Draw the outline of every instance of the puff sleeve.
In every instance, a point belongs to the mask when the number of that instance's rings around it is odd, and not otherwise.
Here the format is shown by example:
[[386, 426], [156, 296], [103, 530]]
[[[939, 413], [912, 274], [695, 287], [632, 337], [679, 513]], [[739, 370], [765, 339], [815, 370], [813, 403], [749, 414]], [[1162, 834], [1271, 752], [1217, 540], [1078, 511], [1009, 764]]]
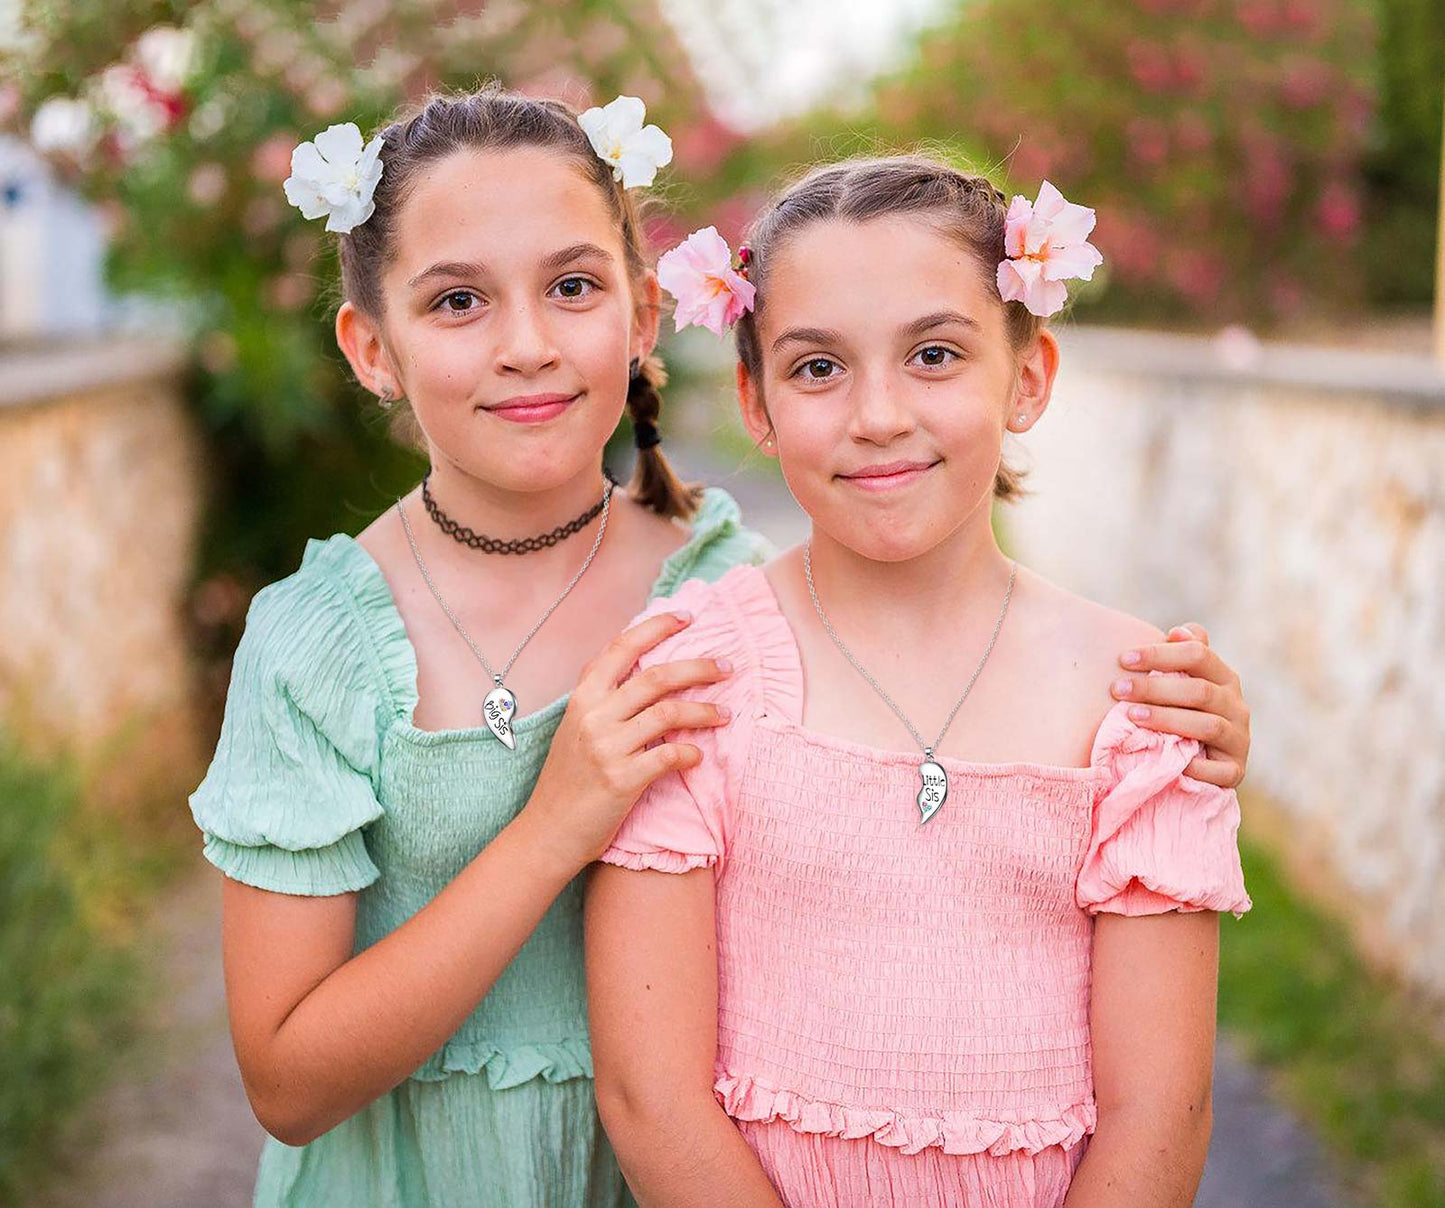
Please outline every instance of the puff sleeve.
[[734, 668], [726, 680], [679, 694], [685, 697], [723, 704], [731, 710], [731, 720], [721, 727], [692, 730], [666, 737], [694, 744], [703, 752], [699, 766], [659, 777], [642, 794], [601, 859], [627, 868], [680, 872], [716, 864], [726, 856], [730, 814], [736, 799], [754, 720], [774, 693], [792, 690], [792, 638], [770, 598], [770, 590], [760, 570], [746, 565], [735, 568], [711, 585], [695, 580], [684, 583], [675, 596], [653, 602], [643, 616], [680, 609], [693, 613], [693, 623], [643, 656], [639, 669], [661, 662], [692, 658], [726, 658]]
[[297, 895], [332, 895], [362, 889], [379, 876], [365, 846], [363, 829], [383, 814], [373, 784], [379, 760], [378, 694], [365, 638], [344, 596], [304, 569], [259, 593], [252, 603], [234, 662], [219, 744], [203, 781], [190, 798], [191, 813], [204, 836], [204, 856], [227, 876], [263, 889]]
[[1104, 912], [1131, 915], [1157, 914], [1174, 910], [1243, 913], [1252, 905], [1245, 889], [1237, 841], [1240, 813], [1236, 792], [1192, 779], [1183, 772], [1201, 748], [1196, 741], [1143, 728], [1128, 718], [1126, 701], [1111, 708], [1096, 737], [1090, 762], [1109, 773], [1094, 805], [1089, 845], [1076, 883], [1077, 905], [1091, 914]]

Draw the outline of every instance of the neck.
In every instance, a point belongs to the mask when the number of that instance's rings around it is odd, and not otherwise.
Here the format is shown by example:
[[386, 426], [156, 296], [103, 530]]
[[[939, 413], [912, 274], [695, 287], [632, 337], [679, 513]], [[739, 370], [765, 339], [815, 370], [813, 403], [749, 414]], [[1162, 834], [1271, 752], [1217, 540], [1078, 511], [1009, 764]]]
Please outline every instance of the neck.
[[986, 514], [980, 524], [968, 523], [927, 552], [900, 562], [868, 559], [814, 527], [811, 537], [811, 566], [818, 597], [830, 619], [854, 633], [933, 635], [957, 630], [961, 620], [974, 614], [994, 616], [1000, 606], [1012, 566], [998, 546]]

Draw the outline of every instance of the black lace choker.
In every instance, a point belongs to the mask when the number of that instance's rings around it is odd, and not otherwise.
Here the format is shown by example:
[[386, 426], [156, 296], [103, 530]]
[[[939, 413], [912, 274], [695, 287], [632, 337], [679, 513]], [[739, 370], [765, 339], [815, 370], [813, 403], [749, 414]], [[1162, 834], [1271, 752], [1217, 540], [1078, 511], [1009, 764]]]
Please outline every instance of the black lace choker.
[[[422, 479], [422, 498], [428, 514], [440, 529], [459, 543], [486, 553], [505, 554], [524, 554], [552, 547], [584, 528], [603, 511], [606, 495], [582, 514], [544, 534], [518, 539], [503, 540], [479, 534], [455, 521], [444, 513], [429, 491], [429, 475]], [[615, 480], [604, 471], [604, 476], [616, 486]]]

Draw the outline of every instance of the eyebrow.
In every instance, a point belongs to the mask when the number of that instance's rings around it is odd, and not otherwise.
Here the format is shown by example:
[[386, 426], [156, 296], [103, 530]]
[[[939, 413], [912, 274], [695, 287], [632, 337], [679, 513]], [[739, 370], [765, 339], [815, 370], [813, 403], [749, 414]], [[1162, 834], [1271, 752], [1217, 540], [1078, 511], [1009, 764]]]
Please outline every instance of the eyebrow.
[[[975, 332], [982, 331], [981, 325], [975, 320], [957, 311], [947, 310], [932, 313], [911, 322], [902, 329], [902, 334], [910, 338], [916, 337], [937, 327], [953, 324], [959, 325]], [[813, 328], [793, 328], [785, 331], [776, 338], [771, 346], [774, 354], [789, 343], [801, 343], [825, 345], [842, 343], [843, 337], [839, 332], [827, 329]]]
[[811, 328], [792, 328], [786, 330], [775, 339], [771, 347], [774, 353], [778, 352], [782, 347], [790, 343], [803, 343], [829, 345], [841, 343], [843, 338], [839, 332], [827, 329]]
[[[584, 258], [592, 257], [609, 264], [613, 263], [613, 257], [604, 249], [590, 242], [583, 242], [566, 247], [543, 258], [541, 265], [544, 270], [552, 271]], [[449, 261], [435, 263], [407, 281], [408, 287], [413, 288], [426, 281], [436, 278], [452, 278], [484, 275], [486, 268], [482, 262], [469, 262]]]
[[920, 335], [939, 326], [952, 325], [960, 325], [975, 332], [982, 331], [981, 325], [975, 320], [957, 311], [945, 310], [926, 315], [910, 323], [903, 328], [903, 334], [912, 337]]

